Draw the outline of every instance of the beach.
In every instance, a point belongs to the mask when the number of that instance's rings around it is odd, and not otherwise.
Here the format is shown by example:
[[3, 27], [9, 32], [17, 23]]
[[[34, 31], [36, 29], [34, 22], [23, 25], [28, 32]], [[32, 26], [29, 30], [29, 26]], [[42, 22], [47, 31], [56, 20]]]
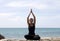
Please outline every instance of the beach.
[[[1, 28], [0, 31], [1, 35], [2, 35], [6, 38], [1, 40], [0, 41], [26, 41], [26, 38], [25, 40], [24, 35], [28, 33], [28, 29], [26, 28]], [[38, 35], [42, 38], [41, 39], [40, 41], [60, 41], [60, 28], [36, 28], [36, 35]]]
[[[24, 35], [28, 34], [28, 29], [26, 28], [0, 28], [0, 34], [4, 36], [6, 38], [18, 38], [16, 39], [20, 38], [24, 38]], [[35, 32], [37, 36], [38, 35], [41, 37], [60, 37], [60, 28], [36, 28]]]
[[[41, 40], [39, 41], [60, 41], [60, 37], [41, 37]], [[0, 41], [26, 41], [26, 39], [3, 39], [1, 40]], [[35, 41], [33, 40], [27, 40], [30, 41]], [[40, 40], [35, 40], [38, 41]]]

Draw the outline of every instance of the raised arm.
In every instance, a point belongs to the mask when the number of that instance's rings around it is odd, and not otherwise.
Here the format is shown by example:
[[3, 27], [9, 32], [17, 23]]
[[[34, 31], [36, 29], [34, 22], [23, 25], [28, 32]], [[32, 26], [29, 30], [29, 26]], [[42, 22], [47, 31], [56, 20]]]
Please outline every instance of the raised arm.
[[34, 24], [36, 24], [36, 18], [31, 9], [31, 12], [34, 18]]
[[31, 13], [30, 13], [27, 18], [27, 22], [29, 25], [29, 18]]

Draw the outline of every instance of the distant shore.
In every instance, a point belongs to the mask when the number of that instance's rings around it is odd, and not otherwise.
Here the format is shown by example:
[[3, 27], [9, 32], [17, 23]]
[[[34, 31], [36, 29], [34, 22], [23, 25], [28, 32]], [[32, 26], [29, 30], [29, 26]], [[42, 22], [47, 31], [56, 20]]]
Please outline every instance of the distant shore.
[[[60, 41], [60, 37], [41, 37], [41, 40], [39, 41]], [[26, 39], [3, 39], [1, 40], [0, 41], [26, 41]]]

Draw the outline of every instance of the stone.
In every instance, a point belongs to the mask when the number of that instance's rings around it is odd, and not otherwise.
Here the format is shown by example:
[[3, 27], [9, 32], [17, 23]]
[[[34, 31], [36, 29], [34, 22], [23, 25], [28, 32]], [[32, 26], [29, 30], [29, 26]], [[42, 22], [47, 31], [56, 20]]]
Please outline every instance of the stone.
[[5, 39], [5, 37], [0, 34], [0, 40], [3, 39]]

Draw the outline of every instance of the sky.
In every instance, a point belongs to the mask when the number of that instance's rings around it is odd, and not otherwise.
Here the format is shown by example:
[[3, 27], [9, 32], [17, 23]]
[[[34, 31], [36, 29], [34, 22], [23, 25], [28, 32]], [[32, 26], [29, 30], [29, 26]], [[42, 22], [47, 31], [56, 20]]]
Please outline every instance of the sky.
[[39, 28], [37, 27], [42, 28], [59, 28], [60, 26], [60, 0], [0, 0], [0, 28], [7, 28], [5, 27], [10, 28], [16, 28], [14, 27], [19, 28], [25, 28], [23, 27], [27, 28], [28, 27], [27, 24], [27, 20], [26, 19], [29, 13], [30, 13], [30, 10], [31, 8], [36, 17], [36, 27]]

